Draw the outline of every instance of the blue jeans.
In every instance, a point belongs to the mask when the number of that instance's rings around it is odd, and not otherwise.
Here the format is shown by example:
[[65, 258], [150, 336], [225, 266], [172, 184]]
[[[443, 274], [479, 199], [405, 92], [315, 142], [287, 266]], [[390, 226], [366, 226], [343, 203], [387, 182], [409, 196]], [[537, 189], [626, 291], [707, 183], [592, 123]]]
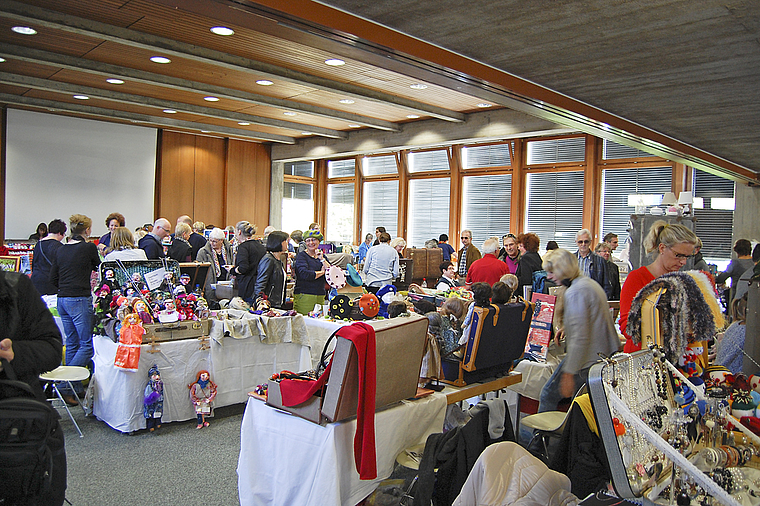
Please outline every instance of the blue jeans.
[[[563, 373], [562, 368], [564, 362], [564, 358], [557, 367], [550, 378], [544, 386], [540, 394], [539, 405], [537, 412], [556, 411], [560, 402], [564, 397], [559, 393], [561, 377]], [[573, 390], [574, 394], [580, 389], [583, 384], [587, 382], [589, 369], [588, 367], [577, 372], [574, 376], [575, 382], [575, 386]]]
[[[92, 296], [85, 297], [58, 297], [57, 308], [63, 324], [66, 349], [65, 354], [66, 365], [88, 367], [94, 353], [92, 340], [94, 321], [94, 314]], [[81, 382], [71, 382], [78, 393], [83, 390]], [[68, 390], [67, 386], [60, 391]]]

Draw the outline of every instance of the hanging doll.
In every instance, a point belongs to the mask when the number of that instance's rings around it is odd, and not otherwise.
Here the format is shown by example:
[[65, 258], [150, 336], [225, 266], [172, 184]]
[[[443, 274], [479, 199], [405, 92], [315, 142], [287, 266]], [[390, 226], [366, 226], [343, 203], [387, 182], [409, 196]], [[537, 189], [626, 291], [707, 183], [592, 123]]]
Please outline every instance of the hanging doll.
[[139, 316], [135, 313], [129, 313], [122, 322], [119, 332], [119, 343], [116, 354], [114, 364], [117, 367], [134, 372], [138, 370], [142, 337], [145, 331]]
[[210, 314], [206, 300], [202, 297], [199, 297], [196, 302], [196, 307], [195, 314], [198, 319], [205, 319], [209, 318]]
[[107, 285], [112, 293], [113, 293], [115, 289], [119, 289], [120, 288], [113, 269], [106, 269], [104, 273], [104, 278], [101, 284], [103, 285]]
[[144, 401], [143, 414], [146, 421], [146, 428], [151, 432], [161, 427], [161, 421], [163, 409], [164, 394], [163, 387], [163, 382], [158, 368], [155, 363], [150, 369], [148, 373], [149, 380], [144, 391]]
[[196, 413], [198, 423], [195, 429], [200, 429], [204, 427], [208, 427], [209, 423], [205, 417], [212, 414], [213, 410], [213, 401], [217, 393], [217, 387], [210, 378], [208, 370], [201, 370], [198, 373], [196, 382], [189, 385], [190, 393], [190, 397]]

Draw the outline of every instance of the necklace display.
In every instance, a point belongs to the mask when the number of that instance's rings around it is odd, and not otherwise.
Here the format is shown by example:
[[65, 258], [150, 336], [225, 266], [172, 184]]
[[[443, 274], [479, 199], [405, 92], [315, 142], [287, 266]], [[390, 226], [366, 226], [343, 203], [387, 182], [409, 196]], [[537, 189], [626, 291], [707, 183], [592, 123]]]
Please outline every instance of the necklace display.
[[[592, 368], [589, 380], [591, 395], [616, 488], [620, 492], [616, 477], [622, 475], [634, 498], [644, 497], [650, 501], [667, 504], [710, 506], [720, 504], [735, 506], [742, 504], [760, 504], [754, 497], [760, 496], [760, 453], [749, 438], [739, 433], [735, 436], [725, 400], [696, 401], [694, 392], [682, 384], [683, 376], [674, 373], [664, 354], [656, 349], [629, 354], [619, 354]], [[598, 410], [600, 392], [607, 401]], [[609, 443], [617, 447], [619, 456], [610, 450]], [[609, 422], [604, 418], [608, 412]]]

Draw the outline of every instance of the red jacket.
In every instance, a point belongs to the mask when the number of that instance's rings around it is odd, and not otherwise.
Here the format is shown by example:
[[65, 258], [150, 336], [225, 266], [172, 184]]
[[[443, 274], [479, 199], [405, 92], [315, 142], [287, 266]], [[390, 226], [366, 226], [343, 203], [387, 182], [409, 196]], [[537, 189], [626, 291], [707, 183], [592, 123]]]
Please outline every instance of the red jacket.
[[509, 269], [506, 263], [501, 261], [493, 254], [484, 254], [482, 258], [473, 262], [468, 271], [466, 279], [467, 286], [477, 282], [485, 282], [492, 286], [500, 280], [501, 276], [509, 273]]

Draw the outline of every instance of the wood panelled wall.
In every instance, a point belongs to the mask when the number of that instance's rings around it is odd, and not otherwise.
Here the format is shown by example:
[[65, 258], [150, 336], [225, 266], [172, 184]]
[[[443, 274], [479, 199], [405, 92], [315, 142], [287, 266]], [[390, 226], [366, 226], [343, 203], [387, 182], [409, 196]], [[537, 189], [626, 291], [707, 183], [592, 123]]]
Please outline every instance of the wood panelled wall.
[[157, 158], [155, 212], [157, 217], [165, 217], [173, 224], [180, 215], [188, 214], [196, 221], [223, 227], [245, 219], [256, 225], [260, 234], [269, 222], [269, 210], [271, 171], [270, 147], [258, 143], [202, 136], [174, 132], [160, 131]]

